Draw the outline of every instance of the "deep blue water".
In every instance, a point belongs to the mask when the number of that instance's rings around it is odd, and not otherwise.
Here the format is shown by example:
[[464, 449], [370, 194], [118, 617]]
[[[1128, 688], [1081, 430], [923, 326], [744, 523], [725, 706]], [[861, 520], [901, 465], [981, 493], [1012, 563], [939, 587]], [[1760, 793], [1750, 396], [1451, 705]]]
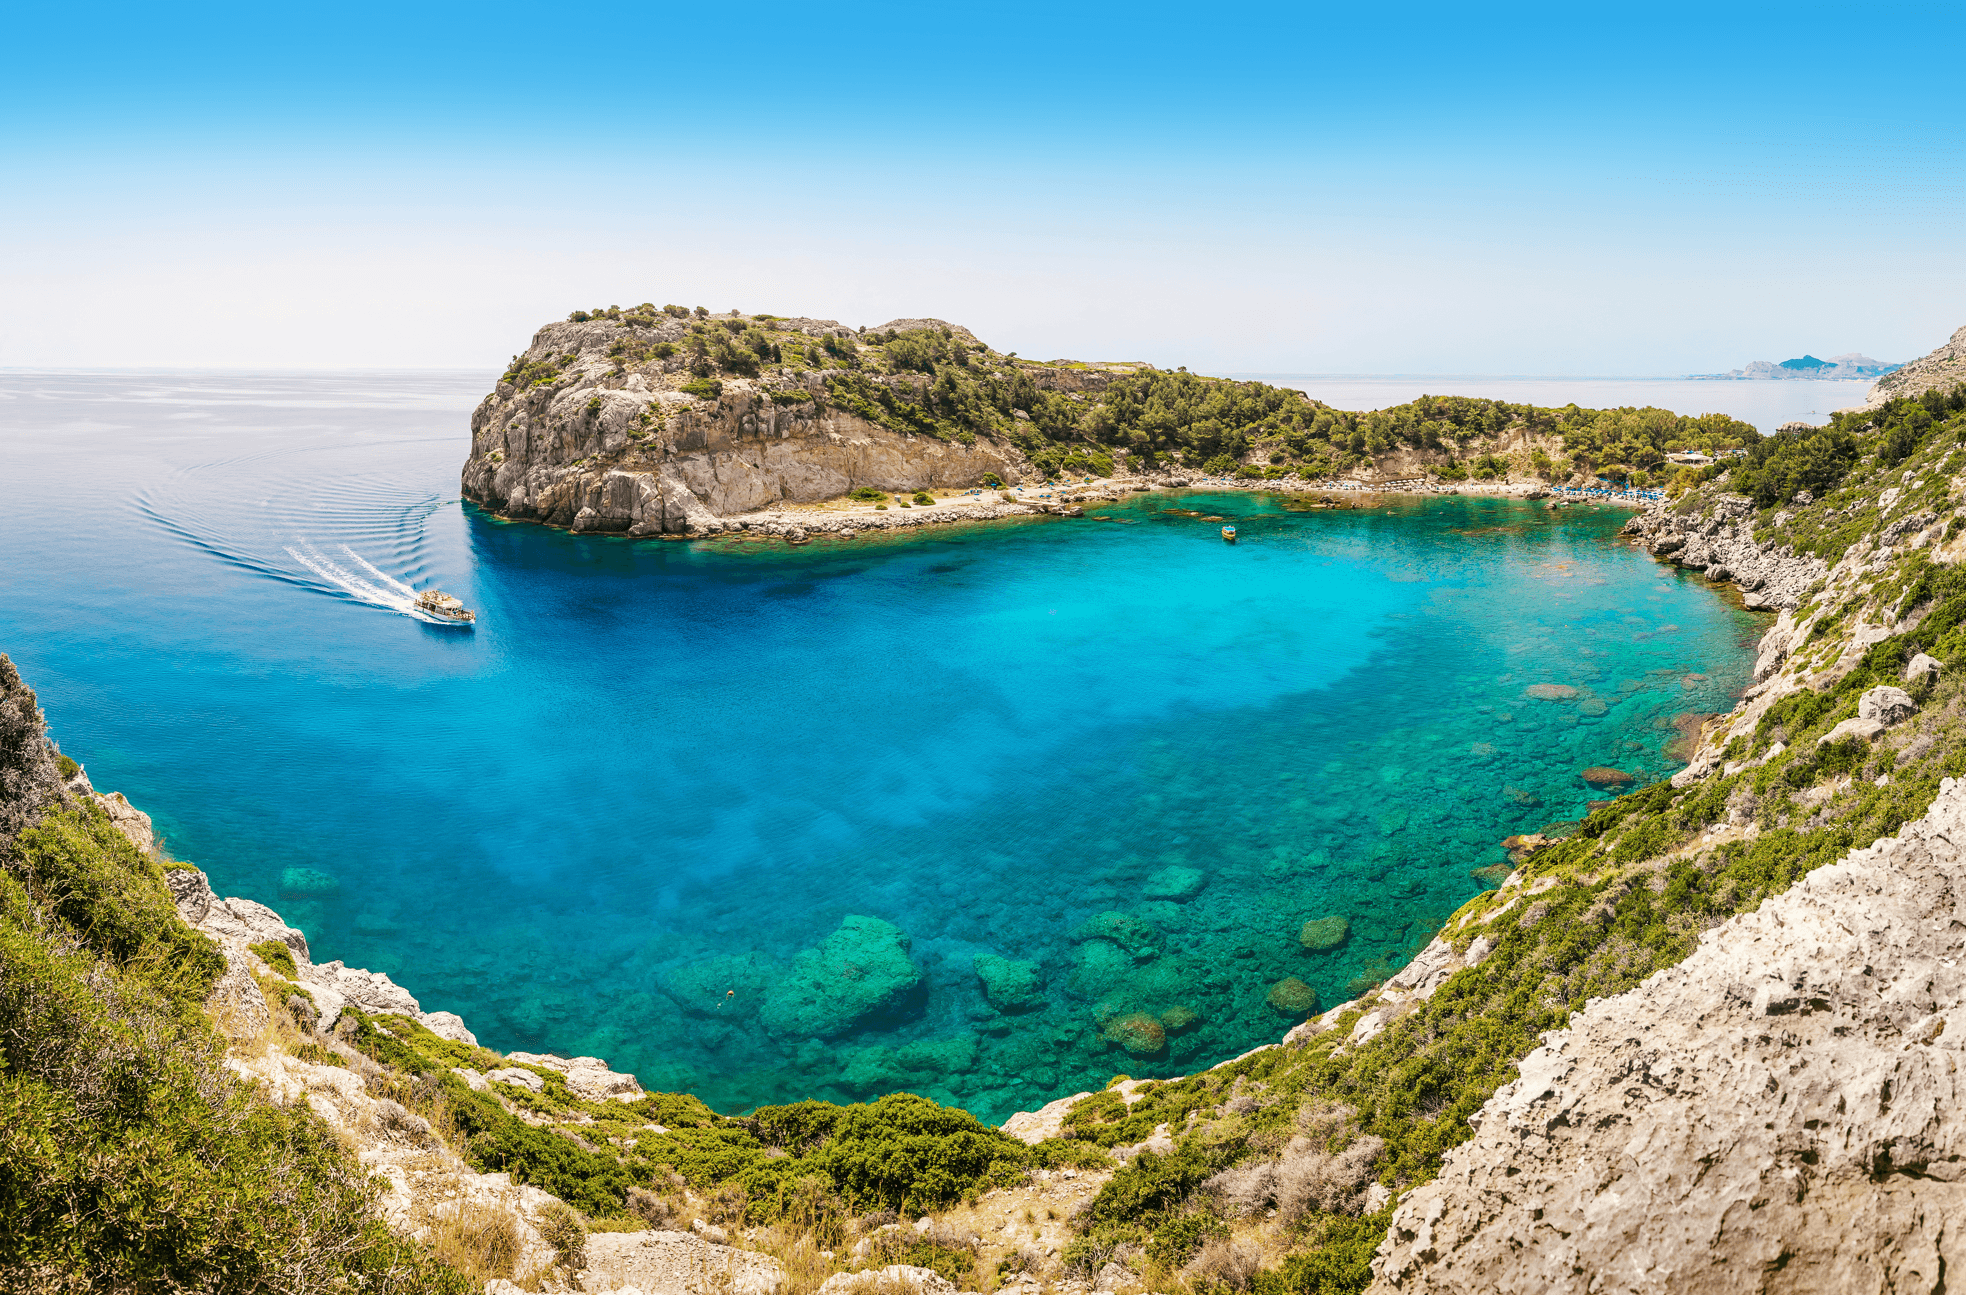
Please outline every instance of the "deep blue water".
[[[1293, 511], [1270, 496], [1151, 495], [1107, 510], [1114, 522], [1056, 519], [794, 548], [582, 538], [478, 515], [455, 497], [480, 375], [0, 376], [0, 424], [9, 484], [0, 525], [0, 643], [35, 685], [63, 749], [154, 816], [172, 852], [208, 868], [220, 890], [273, 903], [328, 957], [390, 972], [430, 1007], [459, 1011], [490, 1046], [602, 1055], [650, 1087], [694, 1091], [726, 1111], [809, 1095], [855, 1100], [906, 1087], [996, 1118], [1116, 1074], [1178, 1074], [1276, 1038], [1289, 1023], [1265, 999], [1279, 979], [1298, 976], [1329, 1006], [1405, 961], [1501, 860], [1501, 837], [1582, 816], [1595, 792], [1577, 775], [1592, 764], [1663, 776], [1675, 716], [1725, 709], [1744, 682], [1759, 620], [1616, 541], [1626, 514], [1466, 498], [1404, 502], [1379, 511]], [[905, 931], [923, 988], [853, 1035], [813, 1040], [762, 1029], [758, 1006], [791, 961], [850, 915], [876, 916]], [[1040, 963], [1045, 1005], [1007, 1017], [987, 1007], [972, 966], [979, 952]], [[1181, 1007], [1200, 1019], [1145, 1059], [1104, 1038], [1103, 1021]], [[475, 632], [413, 621], [395, 582], [456, 592], [482, 614]], [[1183, 903], [1145, 897], [1149, 876], [1196, 868], [1204, 889]], [[1335, 913], [1352, 924], [1339, 950], [1305, 952], [1299, 926]], [[1117, 911], [1131, 921], [1132, 945], [1071, 938], [1084, 921]], [[336, 894], [282, 896], [283, 874], [302, 867], [334, 877]], [[1169, 512], [1180, 507], [1234, 517], [1244, 539], [1226, 546], [1216, 523]], [[1544, 682], [1579, 690], [1555, 703], [1524, 695]]]

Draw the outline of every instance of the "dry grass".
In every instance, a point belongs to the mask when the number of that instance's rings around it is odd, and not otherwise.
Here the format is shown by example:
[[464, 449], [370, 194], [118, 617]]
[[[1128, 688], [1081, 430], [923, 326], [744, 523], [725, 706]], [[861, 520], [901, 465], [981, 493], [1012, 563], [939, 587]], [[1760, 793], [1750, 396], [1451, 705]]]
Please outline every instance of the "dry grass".
[[523, 1251], [516, 1215], [504, 1206], [466, 1199], [428, 1222], [427, 1244], [435, 1255], [480, 1284], [495, 1278], [513, 1279]]
[[751, 1243], [754, 1248], [777, 1259], [785, 1269], [785, 1280], [778, 1295], [809, 1295], [841, 1268], [833, 1252], [824, 1246], [808, 1231], [783, 1227], [765, 1229]]
[[1198, 1289], [1244, 1291], [1250, 1288], [1262, 1262], [1262, 1250], [1253, 1242], [1218, 1238], [1207, 1241], [1183, 1271], [1191, 1286]]

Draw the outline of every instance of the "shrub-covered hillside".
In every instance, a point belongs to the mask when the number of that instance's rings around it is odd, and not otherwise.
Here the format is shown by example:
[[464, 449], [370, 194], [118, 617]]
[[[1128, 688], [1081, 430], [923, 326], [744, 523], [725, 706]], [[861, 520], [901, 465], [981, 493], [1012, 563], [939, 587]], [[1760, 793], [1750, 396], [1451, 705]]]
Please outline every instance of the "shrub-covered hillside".
[[818, 400], [893, 430], [964, 442], [980, 435], [1012, 441], [1046, 476], [1181, 467], [1260, 478], [1319, 478], [1405, 452], [1451, 479], [1508, 475], [1561, 480], [1602, 473], [1653, 485], [1682, 478], [1666, 456], [1676, 450], [1728, 451], [1758, 440], [1755, 428], [1724, 415], [1680, 416], [1661, 409], [1553, 409], [1460, 397], [1430, 397], [1371, 414], [1333, 409], [1294, 389], [1158, 369], [1143, 363], [1037, 362], [998, 352], [960, 328], [929, 319], [858, 330], [825, 321], [647, 304], [572, 312], [569, 323], [604, 326], [604, 335], [583, 329], [581, 347], [542, 359], [516, 357], [501, 381], [521, 390], [586, 379], [589, 344], [605, 352], [608, 375], [620, 382], [637, 373], [654, 383], [714, 402], [731, 379], [756, 385], [779, 404]]
[[286, 1109], [266, 1100], [225, 1072], [224, 1042], [201, 1007], [226, 965], [211, 941], [179, 921], [160, 864], [139, 854], [96, 807], [64, 794], [32, 692], [0, 658], [0, 998], [0, 1289], [15, 1291], [464, 1291], [464, 1278], [384, 1228], [367, 1174], [304, 1106]]

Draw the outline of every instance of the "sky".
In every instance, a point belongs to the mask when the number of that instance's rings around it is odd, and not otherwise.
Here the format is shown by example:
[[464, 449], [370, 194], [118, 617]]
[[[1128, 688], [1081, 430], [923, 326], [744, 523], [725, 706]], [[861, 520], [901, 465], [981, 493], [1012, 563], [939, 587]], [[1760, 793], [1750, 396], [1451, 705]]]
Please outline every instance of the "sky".
[[577, 7], [401, 4], [16, 7], [0, 94], [0, 367], [500, 368], [542, 324], [578, 308], [649, 301], [874, 323], [939, 316], [1027, 358], [1139, 359], [1211, 372], [1665, 375], [1853, 351], [1900, 362], [1930, 350], [1966, 321], [1966, 83], [1953, 66], [1966, 18], [1959, 5], [1189, 6], [601, 3]]

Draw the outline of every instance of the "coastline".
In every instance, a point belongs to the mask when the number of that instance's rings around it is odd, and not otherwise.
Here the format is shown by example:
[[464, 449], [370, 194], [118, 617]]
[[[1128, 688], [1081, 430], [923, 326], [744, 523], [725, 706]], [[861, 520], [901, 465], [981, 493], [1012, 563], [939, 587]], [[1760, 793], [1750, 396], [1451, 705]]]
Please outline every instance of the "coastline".
[[1590, 503], [1646, 510], [1663, 501], [1635, 494], [1599, 492], [1532, 481], [1456, 482], [1405, 479], [1384, 483], [1341, 478], [1256, 480], [1234, 477], [1170, 475], [1093, 478], [1078, 483], [1035, 487], [976, 488], [959, 493], [945, 492], [931, 504], [880, 507], [842, 497], [779, 509], [763, 509], [705, 522], [687, 534], [635, 537], [672, 541], [718, 539], [781, 539], [796, 545], [820, 536], [851, 540], [863, 532], [886, 532], [960, 523], [980, 523], [1047, 516], [1085, 518], [1087, 508], [1119, 502], [1129, 495], [1196, 490], [1330, 497], [1333, 507], [1370, 507], [1362, 501], [1381, 496], [1424, 497], [1470, 496], [1550, 501], [1553, 508]]
[[[444, 1012], [428, 1011], [388, 977], [310, 960], [305, 937], [264, 904], [216, 898], [197, 872], [174, 868], [171, 888], [186, 921], [220, 941], [229, 969], [213, 1009], [245, 1037], [286, 1012], [307, 1012], [265, 993], [283, 978], [307, 993], [317, 1015], [305, 1034], [330, 1050], [343, 1045], [332, 1028], [351, 1013], [404, 1016], [440, 1037], [468, 1046], [475, 1042], [466, 1023]], [[1268, 1067], [1290, 1065], [1317, 1052], [1337, 1059], [1382, 1044], [1411, 1016], [1426, 1011], [1438, 990], [1457, 974], [1480, 971], [1497, 946], [1478, 933], [1495, 907], [1523, 909], [1531, 889], [1519, 870], [1500, 891], [1485, 892], [1380, 987], [1296, 1025], [1271, 1042], [1200, 1069], [1186, 1078], [1122, 1083], [1112, 1090], [1122, 1111], [1150, 1111], [1155, 1095], [1197, 1081], [1239, 1087]], [[227, 1063], [235, 1074], [286, 1101], [304, 1101], [355, 1138], [364, 1164], [390, 1184], [382, 1203], [386, 1218], [413, 1233], [450, 1192], [498, 1203], [518, 1216], [529, 1263], [544, 1264], [551, 1251], [544, 1228], [557, 1197], [508, 1173], [477, 1173], [457, 1163], [436, 1174], [398, 1144], [361, 1133], [389, 1115], [386, 1107], [348, 1083], [348, 1065], [321, 1064], [275, 1050]], [[473, 1090], [524, 1106], [525, 1096], [512, 1089], [559, 1082], [588, 1101], [631, 1103], [646, 1099], [634, 1076], [615, 1073], [600, 1059], [517, 1053], [476, 1066], [455, 1066], [450, 1073]], [[602, 1234], [590, 1239], [586, 1272], [624, 1281], [651, 1247], [690, 1248], [693, 1258], [736, 1264], [766, 1264], [752, 1236], [738, 1237], [703, 1230]], [[1628, 527], [1662, 566], [1692, 566], [1717, 554], [1751, 582], [1756, 569], [1744, 547], [1752, 538], [1731, 533], [1726, 509], [1682, 517], [1639, 513], [1633, 523], [1669, 522], [1651, 533]], [[1775, 653], [1775, 668], [1710, 729], [1674, 783], [1711, 772], [1728, 731], [1792, 690], [1783, 642], [1806, 636], [1811, 624], [1787, 616], [1762, 639], [1763, 654]], [[1030, 1147], [1074, 1132], [1106, 1095], [1081, 1091], [1007, 1118], [1001, 1129]], [[1114, 1147], [1122, 1169], [1078, 1170], [1070, 1189], [1088, 1201], [1132, 1161], [1136, 1145]], [[134, 843], [153, 844], [140, 811], [114, 799], [105, 808]], [[258, 951], [268, 940], [285, 946], [295, 965], [291, 977], [279, 977]], [[1390, 1246], [1406, 1256], [1414, 1234], [1410, 1209], [1402, 1205]], [[1368, 1212], [1400, 1203], [1392, 1192], [1372, 1183], [1362, 1199]], [[1222, 488], [1232, 483], [1203, 479], [1162, 488]], [[1021, 1193], [1054, 1191], [1050, 1170]], [[1005, 1208], [1022, 1197], [992, 1193], [989, 1208]], [[1524, 488], [1500, 487], [1471, 493], [1520, 496]], [[1231, 487], [1266, 492], [1275, 483], [1237, 482]], [[1125, 1289], [1110, 1277], [1099, 1289]], [[1923, 534], [1904, 537], [1922, 548]], [[781, 1270], [761, 1267], [764, 1279]]]

